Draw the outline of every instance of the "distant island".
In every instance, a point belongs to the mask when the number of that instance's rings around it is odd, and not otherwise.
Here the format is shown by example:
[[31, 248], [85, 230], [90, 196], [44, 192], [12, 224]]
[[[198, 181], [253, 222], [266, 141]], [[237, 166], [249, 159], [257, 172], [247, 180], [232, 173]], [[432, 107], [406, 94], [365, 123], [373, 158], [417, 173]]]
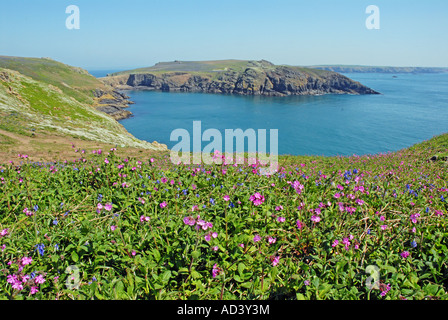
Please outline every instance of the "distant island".
[[347, 65], [318, 65], [309, 67], [312, 68], [322, 70], [332, 71], [340, 73], [385, 73], [396, 74], [411, 73], [415, 74], [430, 73], [448, 73], [448, 68], [432, 67], [403, 67], [381, 66], [369, 66]]
[[103, 83], [109, 85], [118, 90], [135, 89], [169, 91], [192, 92], [271, 96], [308, 95], [339, 94], [378, 94], [378, 92], [362, 84], [336, 72], [305, 67], [277, 65], [265, 60], [256, 61], [250, 60], [218, 60], [214, 61], [184, 61], [160, 62], [151, 67], [137, 69], [109, 74], [105, 77], [100, 79]]

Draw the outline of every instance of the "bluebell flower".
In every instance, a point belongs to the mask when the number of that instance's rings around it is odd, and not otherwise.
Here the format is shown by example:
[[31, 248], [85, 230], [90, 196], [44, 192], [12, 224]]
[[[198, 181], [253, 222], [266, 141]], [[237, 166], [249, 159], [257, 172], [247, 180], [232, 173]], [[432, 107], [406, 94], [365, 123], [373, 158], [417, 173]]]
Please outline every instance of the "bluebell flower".
[[415, 248], [416, 246], [417, 248], [417, 243], [414, 241], [411, 242], [411, 247]]
[[210, 202], [213, 206], [215, 203], [215, 202], [213, 198], [210, 198]]
[[56, 225], [58, 224], [58, 220], [56, 218], [54, 221], [53, 219], [53, 224]]
[[41, 256], [45, 256], [44, 255], [45, 250], [44, 249], [45, 245], [43, 244], [38, 244], [34, 246], [37, 247], [38, 252]]
[[39, 205], [35, 205], [33, 208], [35, 212], [37, 212], [39, 207], [37, 206]]

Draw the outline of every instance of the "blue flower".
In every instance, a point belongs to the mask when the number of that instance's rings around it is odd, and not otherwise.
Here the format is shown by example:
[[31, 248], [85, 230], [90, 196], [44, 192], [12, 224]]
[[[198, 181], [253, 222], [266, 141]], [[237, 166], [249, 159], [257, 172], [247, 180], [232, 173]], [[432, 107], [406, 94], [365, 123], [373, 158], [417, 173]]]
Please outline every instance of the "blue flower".
[[411, 242], [411, 247], [415, 248], [416, 246], [417, 248], [417, 243], [414, 241]]
[[37, 212], [39, 207], [37, 206], [39, 205], [35, 205], [33, 208], [35, 212]]
[[38, 252], [41, 256], [45, 256], [44, 255], [45, 250], [44, 249], [45, 245], [43, 244], [38, 244], [34, 246], [37, 247]]
[[58, 224], [58, 220], [56, 218], [54, 221], [53, 219], [53, 224], [56, 225]]
[[215, 203], [215, 202], [213, 198], [210, 198], [210, 202], [213, 206]]

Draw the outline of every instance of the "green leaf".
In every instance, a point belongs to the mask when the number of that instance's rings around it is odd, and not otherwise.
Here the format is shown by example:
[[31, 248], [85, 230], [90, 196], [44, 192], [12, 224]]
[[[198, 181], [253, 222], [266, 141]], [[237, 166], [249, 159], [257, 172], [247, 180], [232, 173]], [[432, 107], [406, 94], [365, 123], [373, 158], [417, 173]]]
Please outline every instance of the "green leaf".
[[241, 262], [241, 263], [238, 264], [238, 271], [240, 275], [243, 275], [244, 271], [246, 268], [245, 264]]
[[75, 263], [78, 262], [79, 258], [78, 254], [74, 251], [72, 251], [71, 255], [72, 259]]
[[171, 278], [171, 272], [170, 270], [166, 270], [160, 277], [159, 275], [159, 279], [163, 284], [168, 283], [170, 278]]
[[434, 296], [436, 296], [440, 288], [438, 285], [432, 284], [427, 284], [423, 289], [427, 295]]

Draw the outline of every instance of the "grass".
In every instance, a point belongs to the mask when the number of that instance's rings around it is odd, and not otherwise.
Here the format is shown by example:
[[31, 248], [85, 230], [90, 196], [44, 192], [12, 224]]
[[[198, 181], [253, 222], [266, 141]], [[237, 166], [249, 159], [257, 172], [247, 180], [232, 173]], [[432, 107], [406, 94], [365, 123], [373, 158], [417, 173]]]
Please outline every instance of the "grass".
[[20, 57], [0, 56], [0, 68], [14, 70], [37, 81], [52, 85], [58, 88], [67, 95], [72, 97], [82, 103], [93, 104], [93, 90], [100, 88], [104, 88], [104, 85], [97, 79], [84, 70], [64, 64], [48, 58], [30, 58]]
[[84, 139], [94, 140], [106, 143], [155, 149], [153, 145], [147, 142], [138, 140], [127, 132], [122, 125], [106, 114], [97, 110], [90, 103], [83, 103], [54, 85], [25, 76], [18, 72], [0, 68], [0, 113], [4, 116], [0, 117], [0, 128], [6, 131], [23, 135], [32, 136], [40, 132], [50, 132], [54, 134], [73, 136]]
[[448, 178], [446, 162], [428, 160], [436, 153], [448, 151], [448, 135], [446, 134], [394, 153], [351, 157], [279, 156], [279, 172], [271, 176], [259, 175], [260, 163], [235, 165], [223, 163], [220, 155], [212, 165], [172, 165], [167, 153], [138, 154], [137, 149], [119, 150], [102, 149], [101, 154], [93, 145], [88, 149], [75, 145], [67, 148], [73, 155], [69, 161], [39, 162], [23, 155], [4, 163], [0, 169], [0, 186], [3, 196], [0, 202], [0, 244], [1, 250], [0, 297], [8, 299], [214, 299], [261, 300], [274, 299], [407, 300], [448, 299], [448, 220]]

